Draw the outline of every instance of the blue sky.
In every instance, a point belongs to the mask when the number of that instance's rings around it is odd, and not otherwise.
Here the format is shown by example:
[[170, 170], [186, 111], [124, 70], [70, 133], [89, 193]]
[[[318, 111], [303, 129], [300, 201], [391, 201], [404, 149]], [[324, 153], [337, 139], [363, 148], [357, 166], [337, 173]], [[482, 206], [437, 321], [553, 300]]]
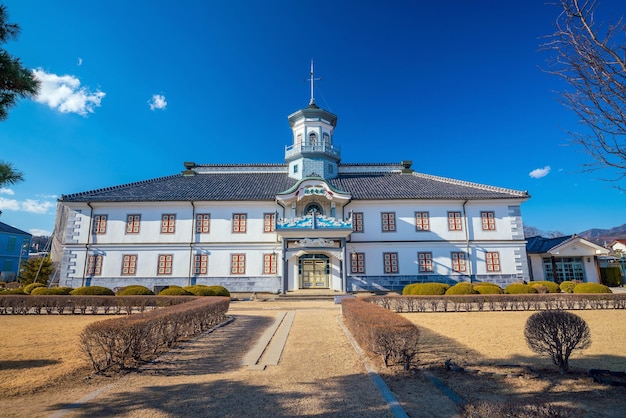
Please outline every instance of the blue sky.
[[[45, 86], [37, 100], [21, 100], [0, 125], [0, 158], [23, 172], [26, 181], [0, 189], [0, 221], [37, 234], [52, 232], [58, 196], [175, 174], [184, 169], [183, 161], [202, 163], [283, 163], [285, 145], [292, 143], [287, 115], [309, 104], [309, 87], [306, 81], [311, 59], [315, 59], [317, 104], [339, 116], [334, 142], [341, 147], [343, 163], [411, 161], [418, 172], [527, 191], [533, 197], [521, 207], [525, 225], [570, 234], [593, 228], [608, 228], [626, 223], [626, 194], [601, 179], [611, 173], [584, 173], [581, 165], [590, 158], [568, 140], [567, 130], [582, 130], [575, 116], [561, 105], [555, 91], [565, 88], [558, 79], [541, 71], [549, 55], [539, 50], [544, 36], [552, 33], [559, 9], [542, 1], [321, 1], [313, 2], [271, 1], [112, 0], [87, 2], [76, 0], [0, 0], [8, 8], [9, 21], [21, 25], [21, 37], [3, 46], [41, 78]], [[626, 15], [623, 1], [602, 0], [599, 9], [604, 17]]]

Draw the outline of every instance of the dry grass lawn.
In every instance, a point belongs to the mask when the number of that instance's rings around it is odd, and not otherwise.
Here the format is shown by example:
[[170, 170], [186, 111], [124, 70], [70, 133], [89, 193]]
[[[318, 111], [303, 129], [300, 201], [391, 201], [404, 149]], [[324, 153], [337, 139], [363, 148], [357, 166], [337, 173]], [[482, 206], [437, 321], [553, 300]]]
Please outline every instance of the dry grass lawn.
[[[458, 410], [452, 402], [435, 389], [427, 378], [426, 372], [437, 377], [467, 401], [489, 400], [502, 401], [512, 398], [525, 402], [548, 401], [585, 412], [587, 416], [619, 417], [626, 411], [626, 388], [611, 388], [594, 383], [585, 373], [590, 367], [626, 371], [626, 311], [576, 311], [591, 327], [592, 347], [570, 358], [571, 375], [562, 379], [548, 360], [533, 353], [526, 347], [523, 334], [524, 322], [533, 312], [422, 313], [403, 314], [422, 329], [421, 348], [416, 370], [404, 374], [397, 368], [382, 369], [377, 358], [371, 358], [410, 416], [458, 416]], [[237, 388], [235, 399], [234, 407], [246, 409], [241, 403], [254, 397], [265, 400], [249, 407], [265, 406], [270, 413], [273, 404], [289, 415], [334, 416], [340, 411], [353, 411], [355, 416], [383, 416], [387, 413], [377, 404], [365, 406], [362, 402], [378, 395], [370, 393], [368, 377], [338, 325], [339, 308], [331, 302], [319, 302], [310, 307], [304, 302], [293, 302], [288, 306], [272, 302], [246, 302], [231, 305], [231, 309], [258, 321], [264, 328], [276, 310], [294, 309], [298, 312], [279, 366], [260, 372], [251, 372], [228, 362], [229, 358], [243, 355], [248, 348], [235, 342], [221, 341], [218, 361], [210, 364], [226, 369], [183, 375], [172, 361], [173, 372], [147, 372], [131, 378], [123, 377], [118, 389], [111, 389], [101, 402], [119, 407], [111, 413], [128, 416], [181, 416], [180, 412], [165, 412], [163, 401], [157, 411], [147, 404], [124, 403], [125, 393], [134, 390], [143, 395], [131, 399], [144, 399], [148, 388], [176, 387], [191, 376], [196, 380], [192, 386], [185, 382], [185, 390], [198, 387], [197, 404], [186, 401], [198, 409], [204, 397], [216, 396], [219, 381]], [[78, 347], [78, 336], [85, 325], [104, 318], [100, 316], [42, 316], [0, 316], [0, 398], [13, 412], [7, 416], [46, 416], [46, 406], [73, 402], [98, 388], [115, 381], [109, 378], [85, 378], [91, 372]], [[442, 365], [447, 358], [466, 369], [462, 372], [447, 371]], [[190, 349], [175, 355], [195, 355], [207, 357], [207, 353]], [[316, 393], [306, 396], [308, 390], [324, 387], [324, 397]], [[88, 416], [103, 416], [104, 411], [93, 407]], [[245, 390], [255, 390], [254, 396], [245, 396]], [[223, 416], [238, 416], [227, 411], [222, 409]], [[146, 398], [162, 396], [159, 390]], [[348, 387], [353, 388], [358, 393], [345, 392]], [[224, 398], [221, 407], [226, 407], [228, 398]]]

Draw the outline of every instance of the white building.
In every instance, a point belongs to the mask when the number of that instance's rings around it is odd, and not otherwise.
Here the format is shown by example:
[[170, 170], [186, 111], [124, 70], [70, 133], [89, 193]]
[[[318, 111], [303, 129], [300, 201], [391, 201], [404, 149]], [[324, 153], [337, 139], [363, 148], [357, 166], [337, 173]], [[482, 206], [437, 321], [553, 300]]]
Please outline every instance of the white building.
[[528, 238], [527, 249], [529, 260], [531, 280], [538, 281], [548, 280], [557, 282], [577, 280], [583, 282], [591, 282], [600, 283], [599, 257], [605, 257], [609, 254], [609, 250], [575, 235], [552, 238], [545, 238], [538, 236]]
[[285, 148], [285, 164], [261, 164], [205, 165], [188, 162], [181, 174], [64, 196], [59, 199], [56, 230], [62, 232], [54, 256], [60, 264], [59, 286], [100, 285], [115, 288], [133, 284], [155, 287], [196, 284], [223, 285], [232, 292], [284, 292], [300, 289], [326, 289], [342, 292], [366, 290], [400, 290], [407, 284], [420, 281], [487, 281], [502, 284], [529, 279], [520, 205], [530, 197], [524, 192], [428, 175], [412, 171], [410, 160], [400, 163], [342, 164], [340, 150], [333, 142], [337, 116], [318, 107], [312, 97], [309, 106], [288, 116], [293, 135], [291, 144]]

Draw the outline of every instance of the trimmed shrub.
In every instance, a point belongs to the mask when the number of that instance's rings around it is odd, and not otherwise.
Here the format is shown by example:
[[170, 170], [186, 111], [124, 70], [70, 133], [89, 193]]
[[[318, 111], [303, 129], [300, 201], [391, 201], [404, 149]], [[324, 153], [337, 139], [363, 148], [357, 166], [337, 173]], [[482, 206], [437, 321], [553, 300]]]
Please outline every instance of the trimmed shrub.
[[141, 285], [129, 285], [119, 290], [116, 294], [118, 296], [122, 296], [143, 295], [154, 295], [153, 291], [146, 287]]
[[4, 295], [24, 295], [25, 293], [23, 288], [19, 287], [20, 288], [16, 288], [10, 289], [8, 288], [4, 290], [1, 292], [0, 293]]
[[84, 287], [80, 287], [73, 290], [70, 294], [73, 295], [100, 295], [113, 296], [116, 294], [112, 290], [106, 287], [100, 286], [86, 286]]
[[171, 286], [167, 288], [162, 290], [158, 295], [161, 296], [189, 296], [194, 294], [178, 286]]
[[224, 296], [229, 297], [231, 296], [229, 291], [224, 287], [219, 285], [214, 285], [210, 286], [207, 286], [208, 288], [214, 292], [215, 292], [216, 296]]
[[517, 283], [512, 283], [514, 284], [509, 284], [504, 290], [505, 295], [506, 294], [521, 294], [538, 293], [538, 291], [533, 287], [527, 284]]
[[450, 285], [442, 283], [437, 283], [434, 282], [430, 283], [416, 283], [408, 285], [403, 289], [403, 295], [444, 295], [450, 287]]
[[580, 283], [575, 286], [573, 293], [613, 293], [607, 286], [597, 283]]
[[474, 290], [481, 294], [501, 294], [503, 293], [503, 289], [499, 286], [491, 283], [484, 282], [474, 283]]
[[574, 292], [574, 288], [578, 284], [572, 281], [563, 281], [559, 286], [562, 292], [568, 293], [572, 293]]
[[543, 285], [539, 284], [531, 284], [531, 286], [537, 290], [537, 293], [544, 294], [549, 293], [549, 291], [547, 287]]
[[557, 283], [550, 281], [531, 281], [529, 284], [533, 286], [540, 285], [546, 287], [548, 291], [548, 293], [560, 293], [561, 289]]
[[609, 267], [607, 268], [600, 268], [601, 283], [607, 286], [616, 287], [622, 285], [622, 280], [621, 271], [619, 267]]
[[23, 289], [25, 294], [31, 294], [34, 289], [36, 288], [43, 287], [47, 287], [43, 283], [35, 282], [24, 286], [24, 288]]
[[187, 291], [196, 296], [216, 296], [216, 293], [211, 289], [207, 286], [203, 285], [196, 285], [192, 286], [186, 286], [182, 288]]
[[70, 295], [73, 289], [74, 288], [68, 287], [55, 287], [51, 288], [43, 287], [38, 287], [32, 290], [31, 295]]
[[445, 295], [459, 295], [476, 294], [480, 293], [476, 290], [475, 290], [472, 284], [467, 282], [460, 282], [446, 290]]

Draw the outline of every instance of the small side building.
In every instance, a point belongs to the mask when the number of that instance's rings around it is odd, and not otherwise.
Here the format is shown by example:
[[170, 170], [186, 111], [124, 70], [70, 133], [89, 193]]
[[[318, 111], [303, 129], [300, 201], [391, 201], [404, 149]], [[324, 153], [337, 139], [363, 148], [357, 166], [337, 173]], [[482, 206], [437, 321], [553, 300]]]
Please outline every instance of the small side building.
[[29, 250], [31, 244], [32, 236], [30, 233], [23, 231], [4, 223], [0, 222], [0, 281], [5, 282], [9, 282], [16, 281], [21, 260], [28, 258]]
[[526, 250], [530, 272], [531, 281], [553, 281], [557, 283], [575, 280], [586, 282], [600, 283], [600, 278], [598, 257], [607, 256], [609, 250], [576, 235], [553, 238], [546, 238], [539, 236], [527, 238]]

